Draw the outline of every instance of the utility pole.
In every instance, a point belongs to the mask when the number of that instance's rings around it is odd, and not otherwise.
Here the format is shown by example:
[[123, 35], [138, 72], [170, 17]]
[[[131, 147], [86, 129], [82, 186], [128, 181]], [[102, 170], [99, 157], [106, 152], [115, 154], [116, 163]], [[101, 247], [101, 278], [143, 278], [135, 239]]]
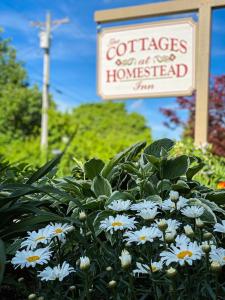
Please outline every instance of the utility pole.
[[69, 23], [69, 19], [67, 18], [52, 21], [50, 11], [46, 15], [46, 22], [32, 22], [31, 25], [35, 27], [40, 27], [40, 33], [39, 35], [40, 39], [40, 48], [44, 49], [43, 66], [43, 78], [42, 101], [42, 108], [41, 131], [41, 142], [40, 144], [41, 152], [47, 155], [48, 143], [48, 120], [49, 98], [50, 76], [50, 59], [51, 37], [51, 32], [59, 26], [63, 24]]

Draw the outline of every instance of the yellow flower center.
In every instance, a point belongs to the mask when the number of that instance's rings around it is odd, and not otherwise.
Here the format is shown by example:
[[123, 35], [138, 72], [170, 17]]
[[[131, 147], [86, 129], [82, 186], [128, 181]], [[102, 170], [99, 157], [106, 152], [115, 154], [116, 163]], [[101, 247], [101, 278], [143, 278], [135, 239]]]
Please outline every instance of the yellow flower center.
[[35, 239], [37, 241], [44, 240], [46, 238], [43, 236], [41, 236]]
[[56, 228], [58, 229], [55, 229], [55, 233], [58, 234], [62, 233], [64, 231], [60, 228]]
[[225, 257], [223, 257], [223, 260], [225, 260]]
[[177, 255], [177, 256], [179, 259], [183, 259], [187, 256], [191, 257], [193, 254], [192, 252], [188, 250], [186, 250], [179, 252]]
[[123, 223], [119, 221], [114, 221], [112, 224], [113, 227], [119, 226], [123, 226]]
[[146, 236], [142, 235], [144, 236], [140, 236], [139, 239], [139, 240], [144, 241], [146, 240]]
[[25, 259], [29, 262], [34, 262], [40, 259], [40, 256], [35, 255], [33, 256], [28, 257]]

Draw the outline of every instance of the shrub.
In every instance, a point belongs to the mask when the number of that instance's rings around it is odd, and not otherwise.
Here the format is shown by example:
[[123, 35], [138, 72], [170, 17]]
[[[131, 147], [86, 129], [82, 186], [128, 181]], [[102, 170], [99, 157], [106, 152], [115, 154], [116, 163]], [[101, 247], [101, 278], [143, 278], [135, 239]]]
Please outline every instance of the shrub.
[[[201, 161], [195, 156], [182, 155], [174, 157], [169, 154], [174, 145], [173, 141], [164, 138], [146, 147], [144, 143], [138, 143], [125, 150], [106, 163], [98, 159], [92, 159], [78, 166], [72, 177], [45, 179], [39, 179], [56, 164], [54, 160], [30, 177], [28, 184], [33, 188], [45, 183], [45, 189], [55, 188], [55, 194], [37, 192], [31, 195], [32, 201], [50, 201], [49, 209], [62, 218], [58, 222], [53, 218], [51, 224], [49, 219], [38, 225], [35, 232], [29, 233], [25, 236], [17, 234], [17, 247], [8, 254], [7, 270], [2, 289], [3, 296], [12, 281], [11, 288], [18, 297], [44, 297], [44, 299], [200, 299], [218, 299], [224, 295], [225, 286], [223, 269], [225, 253], [223, 235], [225, 231], [224, 211], [222, 206], [225, 202], [225, 190], [215, 191], [192, 179], [202, 167]], [[12, 272], [12, 265], [19, 267]], [[17, 199], [22, 202], [24, 194]], [[59, 191], [63, 194], [58, 198]], [[21, 226], [19, 221], [15, 226]]]
[[221, 183], [225, 181], [225, 158], [220, 156], [214, 155], [211, 150], [211, 146], [209, 144], [202, 147], [196, 148], [193, 143], [192, 139], [186, 139], [182, 141], [177, 143], [176, 144], [173, 151], [174, 154], [180, 154], [193, 155], [198, 157], [199, 161], [201, 160], [202, 169], [196, 174], [195, 179], [199, 181], [202, 184], [211, 187], [215, 188], [219, 188]]

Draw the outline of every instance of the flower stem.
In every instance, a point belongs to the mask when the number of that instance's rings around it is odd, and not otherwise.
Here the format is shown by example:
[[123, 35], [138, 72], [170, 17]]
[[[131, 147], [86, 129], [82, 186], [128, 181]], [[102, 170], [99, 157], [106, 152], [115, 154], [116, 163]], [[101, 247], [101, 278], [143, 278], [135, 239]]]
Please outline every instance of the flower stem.
[[90, 300], [89, 285], [89, 283], [88, 272], [85, 272], [85, 295], [87, 300]]

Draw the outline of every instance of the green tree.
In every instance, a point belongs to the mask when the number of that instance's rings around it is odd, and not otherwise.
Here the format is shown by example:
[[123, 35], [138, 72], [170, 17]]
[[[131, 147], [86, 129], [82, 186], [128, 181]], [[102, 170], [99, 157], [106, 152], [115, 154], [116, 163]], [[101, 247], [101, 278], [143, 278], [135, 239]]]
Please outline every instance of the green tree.
[[0, 33], [0, 107], [0, 135], [7, 135], [14, 138], [29, 136], [39, 132], [41, 117], [41, 94], [36, 86], [30, 87], [28, 84], [27, 74], [22, 63], [17, 58], [15, 49], [10, 44], [10, 40], [2, 38], [2, 30]]
[[82, 105], [76, 108], [69, 114], [62, 113], [53, 111], [50, 115], [50, 143], [51, 151], [54, 149], [62, 149], [63, 144], [62, 142], [65, 138], [70, 136], [78, 125], [78, 130], [76, 135], [62, 161], [61, 166], [64, 170], [73, 165], [72, 157], [78, 160], [86, 160], [92, 157], [96, 157], [106, 161], [120, 151], [138, 141], [144, 140], [151, 141], [151, 131], [146, 125], [146, 121], [143, 116], [136, 113], [129, 113], [126, 111], [124, 103], [117, 103], [108, 102], [104, 103], [95, 103]]

